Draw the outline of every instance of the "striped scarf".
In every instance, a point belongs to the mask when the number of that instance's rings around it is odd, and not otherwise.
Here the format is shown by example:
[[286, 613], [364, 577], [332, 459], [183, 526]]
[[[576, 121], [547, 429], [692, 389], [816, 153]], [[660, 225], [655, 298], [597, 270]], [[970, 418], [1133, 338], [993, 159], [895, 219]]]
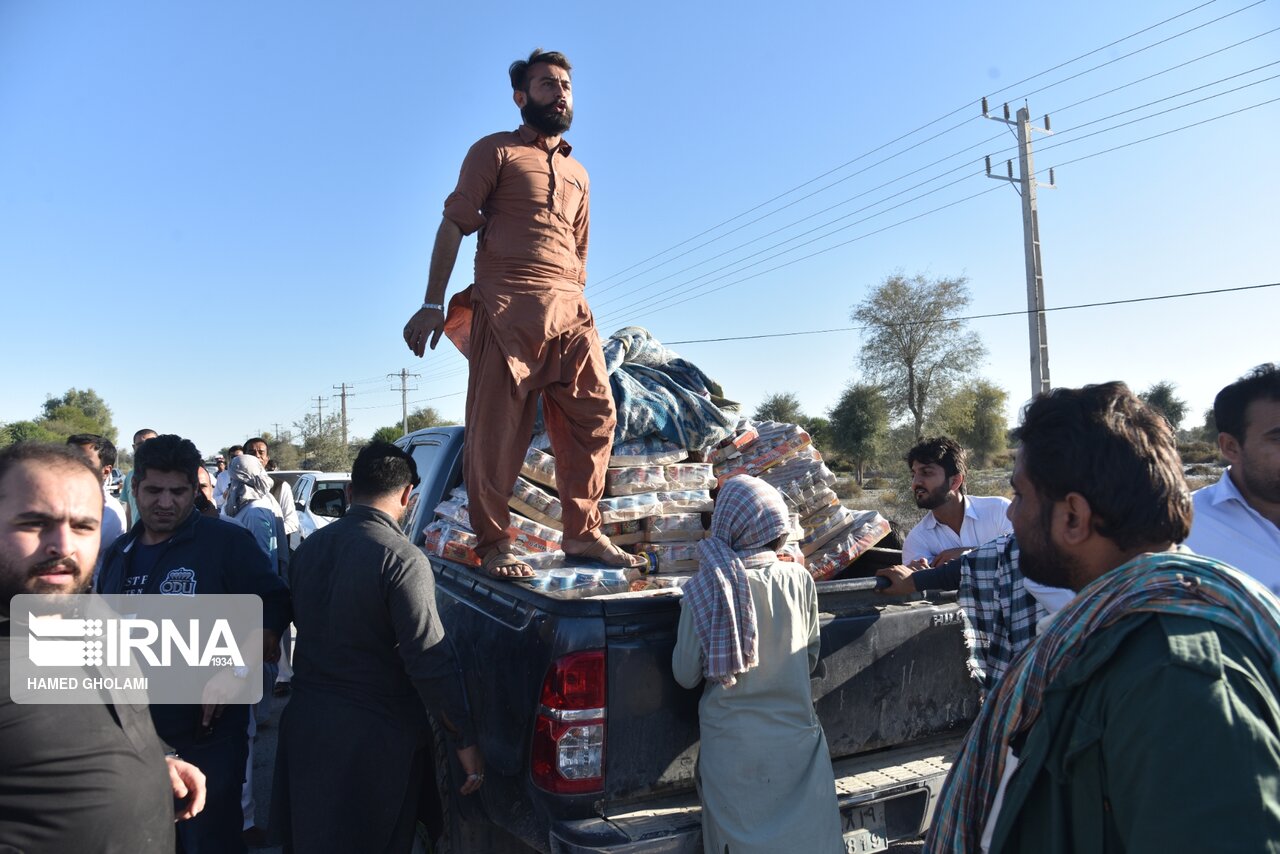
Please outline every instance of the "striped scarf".
[[1080, 653], [1088, 637], [1133, 614], [1143, 612], [1193, 616], [1229, 628], [1250, 641], [1265, 658], [1274, 683], [1280, 687], [1280, 601], [1255, 580], [1222, 563], [1179, 547], [1175, 551], [1145, 554], [1092, 581], [1051, 622], [1044, 634], [1018, 658], [992, 692], [966, 737], [945, 784], [926, 848], [930, 852], [972, 852], [980, 850], [980, 838], [1002, 775], [1008, 746], [1035, 724], [1045, 690]]
[[736, 676], [747, 671], [758, 663], [756, 644], [757, 632], [756, 613], [745, 566], [776, 561], [776, 554], [765, 547], [789, 530], [789, 511], [779, 491], [762, 480], [749, 476], [738, 476], [727, 481], [717, 496], [709, 536], [698, 543], [699, 570], [683, 587], [684, 607], [693, 608], [694, 622], [703, 654], [705, 679], [730, 687], [736, 684]]

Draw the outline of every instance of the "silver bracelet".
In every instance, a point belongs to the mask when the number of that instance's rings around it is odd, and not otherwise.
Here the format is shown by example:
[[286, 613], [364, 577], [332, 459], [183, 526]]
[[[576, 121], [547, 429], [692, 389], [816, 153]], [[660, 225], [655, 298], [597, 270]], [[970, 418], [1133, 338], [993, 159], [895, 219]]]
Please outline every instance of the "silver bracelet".
[[442, 312], [445, 310], [443, 304], [426, 302], [424, 301], [420, 309], [432, 309], [437, 310]]

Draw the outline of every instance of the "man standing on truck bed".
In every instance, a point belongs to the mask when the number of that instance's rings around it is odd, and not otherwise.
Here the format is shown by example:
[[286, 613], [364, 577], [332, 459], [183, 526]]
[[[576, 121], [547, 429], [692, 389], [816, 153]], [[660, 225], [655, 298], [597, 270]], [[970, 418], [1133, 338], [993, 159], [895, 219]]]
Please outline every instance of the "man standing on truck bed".
[[1280, 601], [1246, 573], [1181, 547], [1191, 523], [1193, 507], [1170, 426], [1120, 382], [1043, 393], [1026, 409], [1016, 434], [1020, 445], [1011, 481], [1015, 495], [1009, 512], [1021, 551], [1020, 568], [1030, 579], [1078, 591], [998, 683], [983, 705], [944, 786], [927, 847], [932, 852], [1010, 851], [1063, 852], [1206, 850], [1274, 851], [1280, 825]]
[[[470, 362], [463, 466], [470, 514], [484, 573], [509, 579], [532, 576], [531, 568], [510, 552], [508, 501], [529, 444], [540, 396], [556, 462], [557, 487], [563, 507], [564, 551], [621, 567], [644, 563], [620, 550], [601, 534], [599, 509], [615, 424], [615, 413], [598, 333], [584, 295], [589, 224], [589, 176], [561, 137], [573, 120], [571, 66], [563, 53], [536, 51], [508, 68], [514, 99], [525, 122], [517, 130], [485, 136], [468, 150], [455, 191], [447, 198], [432, 255], [425, 301], [404, 327], [404, 341], [417, 356], [434, 347], [445, 330]], [[474, 285], [452, 298], [447, 324], [442, 303], [463, 235], [478, 233]]]

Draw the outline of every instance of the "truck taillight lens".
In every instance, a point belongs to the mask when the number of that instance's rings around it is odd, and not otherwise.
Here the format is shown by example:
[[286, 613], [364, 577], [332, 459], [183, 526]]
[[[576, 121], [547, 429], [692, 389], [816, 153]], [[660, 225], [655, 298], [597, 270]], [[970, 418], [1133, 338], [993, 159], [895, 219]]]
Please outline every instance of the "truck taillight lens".
[[542, 789], [556, 794], [579, 794], [603, 790], [606, 690], [604, 651], [589, 651], [565, 656], [553, 663], [543, 682], [540, 706], [534, 729], [531, 762], [532, 780]]

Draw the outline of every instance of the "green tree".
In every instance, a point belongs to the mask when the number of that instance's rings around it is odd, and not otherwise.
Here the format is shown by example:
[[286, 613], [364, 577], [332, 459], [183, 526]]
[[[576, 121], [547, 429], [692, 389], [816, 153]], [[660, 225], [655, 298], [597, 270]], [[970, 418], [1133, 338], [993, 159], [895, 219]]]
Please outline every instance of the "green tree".
[[772, 421], [790, 424], [804, 424], [805, 418], [800, 403], [796, 395], [790, 392], [768, 394], [764, 400], [756, 409], [752, 416], [753, 420], [762, 421]]
[[[1176, 384], [1163, 380], [1154, 384], [1138, 395], [1143, 401], [1160, 412], [1165, 418], [1174, 431], [1178, 430], [1189, 409], [1188, 402], [1176, 396]], [[1214, 439], [1216, 441], [1216, 433]]]
[[1219, 431], [1216, 422], [1216, 417], [1213, 407], [1208, 407], [1203, 414], [1204, 421], [1200, 431], [1202, 440], [1214, 444], [1216, 444]]
[[982, 468], [989, 466], [994, 455], [1006, 449], [1008, 427], [1005, 414], [1008, 396], [1005, 390], [984, 378], [949, 393], [938, 405], [933, 421], [941, 432], [952, 437], [967, 450], [976, 467]]
[[888, 430], [888, 405], [882, 392], [877, 386], [865, 384], [851, 384], [845, 390], [836, 404], [829, 412], [830, 425], [827, 433], [828, 441], [836, 450], [850, 459], [854, 465], [856, 480], [860, 486], [863, 482], [867, 466], [881, 453]]
[[807, 417], [802, 425], [810, 437], [814, 446], [822, 451], [830, 446], [830, 424], [829, 419], [819, 416]]
[[915, 435], [920, 438], [925, 422], [939, 399], [978, 365], [985, 355], [985, 348], [962, 320], [947, 319], [961, 315], [971, 301], [966, 277], [929, 280], [918, 274], [910, 279], [899, 273], [887, 277], [852, 312], [851, 318], [865, 329], [860, 361], [864, 375], [883, 389], [892, 416], [910, 416]]
[[316, 414], [305, 414], [300, 422], [296, 422], [294, 426], [303, 437], [300, 467], [323, 471], [340, 472], [349, 471], [354, 456], [349, 445], [344, 445], [342, 441], [341, 418], [340, 413], [334, 413], [322, 419]]
[[64, 441], [66, 437], [54, 433], [37, 421], [25, 420], [11, 423], [5, 426], [0, 436], [0, 446], [24, 441], [51, 442]]
[[402, 433], [399, 426], [384, 426], [375, 431], [372, 437], [372, 441], [379, 441], [389, 443], [393, 443], [401, 437]]
[[49, 396], [44, 403], [38, 423], [59, 440], [63, 440], [76, 433], [95, 433], [104, 436], [115, 444], [117, 437], [117, 430], [113, 423], [111, 410], [104, 400], [92, 389], [81, 390], [72, 388], [60, 397]]

